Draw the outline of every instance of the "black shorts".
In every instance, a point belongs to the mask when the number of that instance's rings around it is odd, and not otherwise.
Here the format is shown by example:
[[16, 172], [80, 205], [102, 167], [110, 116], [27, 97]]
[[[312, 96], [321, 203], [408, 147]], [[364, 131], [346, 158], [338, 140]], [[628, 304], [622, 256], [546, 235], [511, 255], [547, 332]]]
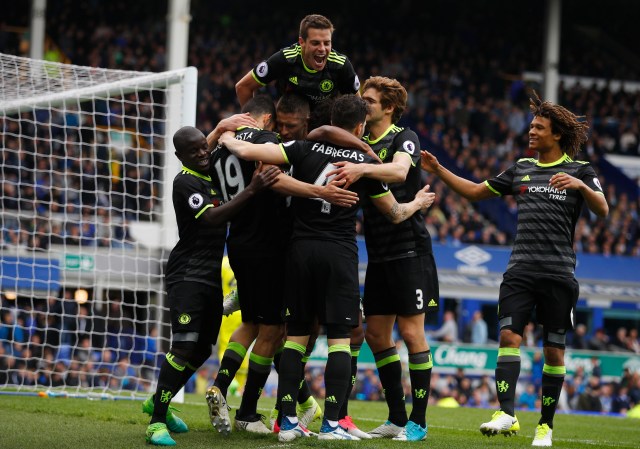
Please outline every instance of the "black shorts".
[[272, 257], [234, 257], [230, 254], [230, 264], [236, 280], [243, 322], [273, 325], [283, 324], [282, 315], [284, 300], [284, 275], [285, 261], [284, 254]]
[[365, 316], [376, 315], [408, 315], [419, 314], [438, 310], [440, 302], [438, 277], [434, 258], [432, 254], [368, 264], [366, 273], [363, 303]]
[[222, 319], [222, 288], [201, 283], [186, 281], [172, 284], [167, 287], [168, 299], [170, 309], [172, 332], [174, 334], [181, 333], [188, 336], [185, 340], [187, 341], [216, 343]]
[[286, 322], [311, 323], [317, 318], [320, 324], [346, 324], [354, 327], [358, 325], [359, 307], [358, 254], [353, 250], [335, 242], [316, 240], [298, 240], [292, 242], [287, 258], [284, 319]]
[[510, 323], [506, 327], [521, 335], [526, 324], [530, 321], [532, 313], [535, 307], [538, 323], [544, 326], [547, 330], [573, 329], [573, 312], [579, 296], [579, 285], [574, 276], [543, 273], [522, 269], [513, 268], [505, 272], [500, 288], [498, 313], [501, 323]]

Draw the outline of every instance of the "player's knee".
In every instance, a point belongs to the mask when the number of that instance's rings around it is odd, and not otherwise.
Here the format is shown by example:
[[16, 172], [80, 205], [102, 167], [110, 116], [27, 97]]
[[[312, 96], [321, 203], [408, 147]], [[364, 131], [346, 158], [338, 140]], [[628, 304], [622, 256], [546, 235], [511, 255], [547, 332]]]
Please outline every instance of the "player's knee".
[[365, 336], [364, 328], [361, 325], [356, 327], [351, 330], [350, 339], [351, 344], [360, 344], [360, 345], [364, 342]]
[[259, 327], [257, 339], [267, 342], [273, 342], [274, 346], [278, 346], [284, 337], [284, 325], [260, 325]]
[[[566, 344], [566, 329], [553, 329], [549, 330], [545, 329], [543, 331], [543, 348], [554, 348], [560, 350], [559, 352], [564, 351]], [[545, 349], [545, 359], [547, 352]], [[557, 351], [548, 351], [554, 353]], [[560, 360], [562, 360], [562, 356]]]
[[522, 341], [522, 336], [513, 330], [509, 328], [502, 328], [500, 331], [500, 337], [499, 339], [500, 343], [500, 347], [519, 347]]
[[353, 328], [349, 325], [345, 324], [328, 324], [327, 327], [327, 340], [342, 339], [350, 339], [351, 335], [351, 332]]
[[406, 327], [401, 330], [401, 335], [407, 346], [416, 346], [422, 344], [426, 344], [426, 340], [424, 330], [420, 328], [415, 327]]

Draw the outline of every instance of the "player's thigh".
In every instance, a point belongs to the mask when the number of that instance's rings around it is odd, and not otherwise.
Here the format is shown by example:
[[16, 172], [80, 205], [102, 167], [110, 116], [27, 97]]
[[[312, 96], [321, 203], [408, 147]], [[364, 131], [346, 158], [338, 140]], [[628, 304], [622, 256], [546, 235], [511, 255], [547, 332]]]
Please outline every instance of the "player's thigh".
[[195, 341], [207, 341], [213, 344], [216, 342], [222, 318], [222, 291], [221, 286], [216, 286], [195, 282], [179, 282], [168, 287], [168, 300], [170, 308], [172, 330], [172, 334], [196, 335]]
[[573, 312], [577, 303], [579, 295], [579, 286], [577, 280], [572, 276], [545, 275], [538, 283], [537, 307], [537, 316], [538, 322], [548, 329], [572, 329], [574, 324], [573, 319]]
[[358, 325], [360, 316], [360, 303], [358, 269], [358, 258], [357, 253], [338, 244], [324, 242], [316, 253], [316, 261], [319, 261], [315, 284], [316, 290], [315, 297], [320, 299], [314, 303], [320, 324], [344, 324], [354, 327]]
[[523, 335], [524, 328], [531, 318], [532, 313], [536, 304], [536, 299], [535, 284], [536, 280], [534, 275], [525, 271], [508, 270], [503, 276], [503, 280], [500, 286], [499, 299], [498, 314], [500, 329], [509, 329], [520, 335]]
[[424, 313], [427, 309], [437, 310], [439, 303], [439, 293], [437, 275], [432, 256], [421, 256], [378, 263], [369, 264], [365, 281], [365, 291], [363, 300], [365, 316], [376, 315], [410, 315]]
[[284, 297], [284, 278], [283, 274], [285, 263], [284, 256], [279, 255], [272, 257], [254, 257], [250, 258], [230, 257], [230, 263], [235, 275], [243, 322], [247, 322], [273, 325], [282, 324], [282, 312]]
[[286, 279], [284, 290], [284, 298], [283, 317], [285, 322], [302, 322], [306, 323], [314, 321], [316, 317], [313, 302], [321, 298], [318, 294], [318, 290], [315, 285], [316, 279], [316, 263], [315, 254], [317, 243], [303, 240], [291, 242], [287, 255], [285, 267]]

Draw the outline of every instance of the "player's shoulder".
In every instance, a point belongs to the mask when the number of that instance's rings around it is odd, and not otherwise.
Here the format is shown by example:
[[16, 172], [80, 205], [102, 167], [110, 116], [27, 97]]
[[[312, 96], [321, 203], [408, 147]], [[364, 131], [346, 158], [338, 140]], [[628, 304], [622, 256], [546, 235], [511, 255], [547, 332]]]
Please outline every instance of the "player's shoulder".
[[327, 57], [327, 67], [332, 68], [340, 69], [346, 64], [348, 60], [347, 56], [333, 49], [332, 49]]
[[174, 179], [174, 189], [182, 187], [189, 188], [201, 188], [206, 185], [207, 186], [211, 184], [211, 176], [202, 174], [182, 167], [184, 168], [178, 173]]
[[281, 49], [279, 53], [284, 57], [285, 61], [291, 64], [295, 63], [301, 54], [301, 47], [297, 42], [288, 47]]
[[517, 164], [526, 165], [536, 165], [538, 162], [538, 160], [534, 158], [519, 158], [516, 162]]

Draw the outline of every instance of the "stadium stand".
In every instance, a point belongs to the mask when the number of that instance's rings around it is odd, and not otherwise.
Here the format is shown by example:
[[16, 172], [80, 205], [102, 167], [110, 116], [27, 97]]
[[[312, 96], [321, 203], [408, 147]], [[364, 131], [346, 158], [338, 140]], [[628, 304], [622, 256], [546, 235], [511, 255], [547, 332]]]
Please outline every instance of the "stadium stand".
[[[349, 54], [361, 80], [373, 74], [397, 77], [409, 90], [409, 109], [400, 123], [417, 131], [425, 148], [433, 150], [444, 164], [480, 181], [500, 171], [527, 152], [527, 89], [540, 86], [526, 82], [524, 73], [541, 70], [542, 9], [513, 2], [501, 2], [502, 11], [487, 7], [488, 1], [467, 2], [439, 0], [416, 10], [410, 1], [394, 2], [394, 14], [385, 15], [384, 27], [377, 28], [379, 10], [335, 2], [325, 5], [336, 26], [334, 47]], [[126, 149], [120, 153], [117, 167], [122, 176], [111, 184], [101, 181], [114, 178], [114, 166], [80, 157], [87, 147], [109, 151], [91, 136], [57, 135], [55, 126], [50, 127], [56, 146], [45, 151], [18, 137], [17, 127], [25, 133], [34, 120], [53, 124], [80, 119], [72, 113], [65, 116], [25, 117], [0, 126], [7, 137], [0, 157], [4, 172], [1, 194], [3, 221], [0, 245], [45, 250], [52, 244], [135, 246], [127, 230], [128, 221], [153, 221], [156, 203], [129, 204], [140, 196], [149, 198], [157, 172], [135, 173], [136, 160], [153, 154]], [[157, 363], [154, 337], [137, 332], [131, 311], [113, 309], [105, 323], [94, 321], [91, 308], [53, 297], [39, 308], [9, 312], [5, 296], [0, 319], [0, 384], [66, 385], [107, 385], [114, 381], [127, 390], [147, 390]], [[640, 157], [640, 89], [615, 91], [609, 87], [576, 86], [560, 88], [559, 102], [588, 118], [593, 130], [582, 157], [592, 161], [602, 176], [612, 211], [607, 219], [597, 219], [586, 212], [580, 219], [574, 244], [579, 252], [640, 258], [638, 179], [630, 179], [606, 161], [608, 153]], [[259, 59], [294, 41], [300, 13], [270, 9], [260, 2], [251, 2], [217, 4], [214, 12], [207, 2], [193, 2], [189, 64], [199, 68], [197, 126], [204, 131], [238, 109], [234, 85]], [[159, 72], [165, 68], [166, 43], [165, 11], [150, 1], [73, 2], [65, 0], [49, 3], [47, 11], [47, 59], [89, 66]], [[581, 17], [563, 30], [560, 73], [613, 80], [640, 80], [640, 63], [629, 56], [623, 44], [640, 41], [636, 24], [609, 23], [609, 40], [595, 46], [593, 13], [580, 7]], [[474, 205], [453, 194], [439, 181], [424, 174], [438, 196], [425, 221], [434, 241], [454, 245], [466, 243], [509, 245], [514, 234], [514, 203], [505, 202]], [[577, 373], [567, 381], [564, 409], [602, 408], [614, 412], [640, 401], [640, 376], [628, 372], [613, 386]], [[433, 374], [433, 402], [452, 396], [459, 404], [477, 406], [496, 405], [494, 386], [485, 378], [477, 378], [468, 386], [460, 376]], [[0, 23], [0, 53], [26, 55], [28, 1], [4, 10]], [[381, 397], [374, 379], [364, 371], [353, 394], [372, 399]], [[150, 372], [135, 385], [128, 367], [129, 353], [143, 359]], [[85, 334], [87, 325], [109, 327], [112, 340], [100, 351], [105, 342], [90, 341]], [[105, 208], [120, 210], [120, 218], [112, 223], [86, 219], [89, 210]], [[636, 328], [626, 335], [623, 350], [640, 352]], [[150, 117], [145, 124], [137, 124], [150, 148], [154, 124]], [[13, 211], [32, 211], [51, 220], [25, 220]], [[52, 166], [65, 171], [64, 179], [50, 179], [47, 174]], [[119, 114], [104, 115], [104, 120], [118, 120]], [[81, 184], [86, 195], [74, 196]], [[628, 12], [627, 20], [639, 15]], [[387, 30], [398, 30], [391, 38]], [[63, 315], [73, 319], [64, 324]]]

